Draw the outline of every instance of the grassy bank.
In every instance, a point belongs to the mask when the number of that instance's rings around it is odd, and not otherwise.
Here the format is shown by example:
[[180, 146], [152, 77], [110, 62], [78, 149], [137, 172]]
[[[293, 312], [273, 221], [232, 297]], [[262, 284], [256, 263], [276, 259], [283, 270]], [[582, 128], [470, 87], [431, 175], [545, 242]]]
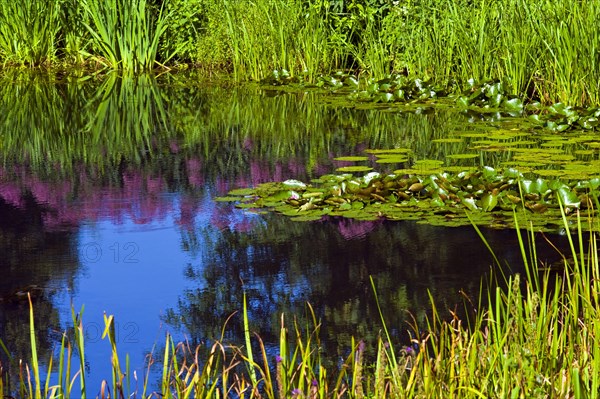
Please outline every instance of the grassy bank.
[[[415, 328], [413, 342], [392, 342], [384, 321], [376, 347], [368, 347], [361, 341], [349, 341], [349, 355], [341, 364], [332, 366], [320, 349], [318, 321], [309, 307], [313, 326], [300, 326], [281, 316], [279, 353], [274, 357], [268, 354], [260, 338], [249, 331], [247, 317], [241, 317], [247, 337], [243, 346], [230, 346], [221, 341], [208, 348], [194, 348], [167, 337], [163, 348], [148, 365], [160, 374], [160, 385], [156, 392], [151, 392], [149, 377], [130, 375], [126, 356], [119, 354], [115, 340], [113, 317], [106, 316], [104, 336], [112, 352], [112, 374], [101, 387], [87, 387], [81, 370], [85, 368], [85, 345], [81, 315], [73, 315], [74, 333], [64, 337], [57, 358], [46, 363], [58, 377], [45, 377], [37, 357], [35, 333], [31, 335], [31, 358], [16, 368], [18, 387], [9, 387], [6, 374], [0, 381], [0, 394], [7, 395], [14, 391], [24, 398], [60, 398], [93, 396], [98, 391], [100, 397], [177, 398], [192, 397], [293, 398], [342, 397], [352, 398], [375, 397], [439, 398], [454, 397], [474, 398], [495, 397], [559, 397], [596, 398], [600, 393], [599, 358], [600, 316], [598, 312], [599, 290], [599, 257], [596, 237], [585, 238], [581, 228], [569, 236], [572, 254], [565, 254], [563, 268], [551, 272], [537, 262], [533, 232], [518, 235], [525, 267], [525, 274], [509, 276], [507, 288], [499, 288], [489, 294], [483, 290], [481, 303], [474, 305], [473, 318], [469, 321], [434, 310], [426, 329]], [[33, 310], [29, 321], [33, 327]], [[242, 315], [246, 315], [244, 299]]]
[[314, 81], [318, 75], [341, 69], [352, 69], [377, 80], [393, 72], [431, 79], [443, 84], [457, 83], [464, 86], [468, 79], [482, 80], [491, 79], [504, 81], [515, 95], [539, 99], [546, 103], [563, 102], [575, 105], [597, 105], [600, 101], [600, 27], [596, 22], [600, 5], [593, 1], [482, 0], [475, 2], [468, 0], [343, 0], [332, 2], [316, 0], [113, 0], [105, 2], [81, 2], [69, 0], [41, 0], [21, 6], [7, 0], [0, 0], [0, 61], [1, 65], [106, 67], [128, 72], [192, 64], [210, 71], [233, 72], [238, 80], [266, 78], [273, 73], [295, 76], [300, 80]]

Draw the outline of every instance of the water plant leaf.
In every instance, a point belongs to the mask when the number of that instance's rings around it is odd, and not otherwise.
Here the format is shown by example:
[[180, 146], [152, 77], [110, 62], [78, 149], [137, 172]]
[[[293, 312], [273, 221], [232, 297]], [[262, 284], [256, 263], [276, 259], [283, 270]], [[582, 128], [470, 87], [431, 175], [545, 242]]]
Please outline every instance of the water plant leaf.
[[509, 111], [515, 111], [519, 112], [523, 110], [523, 101], [518, 98], [514, 98], [509, 100], [505, 100], [502, 105], [504, 106], [502, 107]]
[[231, 196], [245, 196], [254, 195], [255, 193], [255, 189], [253, 188], [240, 188], [229, 191], [228, 194]]
[[478, 211], [479, 209], [476, 203], [475, 199], [468, 197], [464, 197], [466, 198], [462, 198], [461, 203], [465, 205], [469, 210], [474, 211]]
[[483, 211], [489, 212], [493, 210], [497, 205], [498, 203], [498, 196], [492, 193], [487, 193], [482, 197], [481, 202], [481, 207]]
[[391, 156], [387, 157], [379, 157], [375, 162], [379, 164], [403, 163], [409, 161], [409, 158], [400, 156]]
[[368, 159], [368, 157], [364, 156], [341, 156], [343, 157], [338, 157], [334, 158], [334, 160], [339, 161], [348, 161], [352, 162], [361, 161], [367, 161]]
[[341, 172], [352, 172], [350, 173], [357, 172], [365, 172], [373, 170], [373, 168], [372, 167], [364, 166], [344, 166], [346, 167], [341, 167], [336, 169], [336, 171]]
[[379, 155], [380, 154], [403, 154], [412, 152], [412, 150], [408, 148], [393, 148], [391, 149], [367, 149], [363, 152]]
[[240, 200], [240, 197], [236, 196], [225, 196], [221, 197], [215, 197], [212, 199], [216, 202], [235, 202]]
[[561, 203], [567, 206], [579, 208], [581, 204], [581, 202], [578, 197], [570, 188], [566, 186], [562, 186], [557, 190]]
[[293, 179], [289, 179], [285, 181], [282, 184], [290, 188], [298, 188], [302, 189], [306, 188], [306, 184], [300, 181]]

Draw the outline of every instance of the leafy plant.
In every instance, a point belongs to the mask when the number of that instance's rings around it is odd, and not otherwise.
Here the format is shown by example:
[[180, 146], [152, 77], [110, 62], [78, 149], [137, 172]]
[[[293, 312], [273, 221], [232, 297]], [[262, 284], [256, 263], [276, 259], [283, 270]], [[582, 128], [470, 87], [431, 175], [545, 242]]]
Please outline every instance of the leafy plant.
[[45, 0], [22, 2], [15, 2], [8, 0], [0, 0], [0, 62], [7, 64], [24, 64], [30, 66], [36, 66], [53, 62], [56, 58], [58, 35], [61, 26], [60, 21], [60, 14], [61, 0]]
[[159, 47], [160, 39], [166, 30], [170, 15], [164, 12], [165, 4], [164, 2], [156, 15], [146, 0], [110, 0], [105, 2], [85, 1], [82, 4], [90, 19], [90, 23], [85, 25], [92, 38], [92, 47], [99, 52], [100, 57], [95, 57], [97, 61], [113, 69], [118, 69], [129, 72], [139, 72], [153, 68], [158, 64], [167, 62], [176, 53], [176, 49], [161, 60], [157, 58]]

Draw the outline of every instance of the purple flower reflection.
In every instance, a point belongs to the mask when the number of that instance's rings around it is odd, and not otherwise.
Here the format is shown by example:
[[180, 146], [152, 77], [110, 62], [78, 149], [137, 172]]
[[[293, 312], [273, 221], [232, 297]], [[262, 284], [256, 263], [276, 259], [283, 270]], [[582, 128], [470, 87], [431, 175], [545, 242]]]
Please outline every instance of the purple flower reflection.
[[202, 161], [196, 158], [192, 158], [186, 161], [186, 166], [189, 184], [195, 188], [200, 187], [204, 185], [204, 178], [202, 175]]
[[14, 184], [10, 183], [0, 184], [0, 196], [9, 204], [18, 208], [22, 208], [23, 204], [23, 199], [21, 193], [21, 188]]
[[178, 142], [175, 140], [170, 140], [169, 143], [169, 148], [172, 154], [173, 153], [177, 153], [181, 150], [180, 149]]
[[313, 166], [313, 171], [317, 176], [321, 176], [331, 172], [332, 169], [331, 166], [324, 164], [316, 163], [314, 167]]
[[351, 240], [364, 238], [367, 234], [373, 230], [377, 225], [382, 222], [378, 220], [374, 221], [360, 221], [344, 219], [339, 221], [338, 228], [341, 235], [347, 240]]

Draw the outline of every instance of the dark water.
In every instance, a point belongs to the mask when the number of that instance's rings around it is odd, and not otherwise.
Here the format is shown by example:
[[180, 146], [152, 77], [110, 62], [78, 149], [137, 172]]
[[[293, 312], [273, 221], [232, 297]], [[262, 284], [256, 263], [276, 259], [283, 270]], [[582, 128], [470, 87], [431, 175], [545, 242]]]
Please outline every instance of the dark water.
[[[449, 110], [426, 110], [402, 113], [394, 110], [357, 110], [324, 105], [317, 94], [278, 94], [182, 78], [82, 79], [29, 75], [3, 76], [0, 89], [0, 288], [0, 337], [16, 359], [30, 357], [28, 304], [14, 295], [20, 288], [31, 285], [39, 287], [34, 304], [39, 356], [45, 363], [60, 344], [61, 333], [72, 328], [71, 310], [83, 310], [87, 383], [93, 390], [110, 377], [110, 344], [101, 337], [104, 328], [103, 315], [115, 315], [119, 354], [130, 354], [131, 369], [142, 375], [145, 357], [150, 351], [160, 358], [167, 332], [196, 344], [208, 345], [221, 335], [226, 318], [242, 308], [242, 291], [247, 291], [251, 328], [260, 334], [272, 354], [276, 354], [281, 315], [305, 321], [309, 302], [322, 322], [321, 335], [326, 352], [333, 359], [347, 354], [352, 336], [372, 342], [382, 328], [369, 276], [374, 280], [386, 321], [399, 343], [408, 343], [407, 332], [413, 319], [422, 325], [430, 311], [430, 292], [443, 316], [463, 307], [461, 291], [477, 300], [483, 277], [491, 272], [492, 258], [472, 227], [445, 229], [412, 222], [362, 222], [332, 219], [311, 223], [296, 223], [281, 215], [251, 213], [212, 199], [232, 189], [274, 180], [315, 178], [342, 165], [333, 157], [359, 153], [365, 148], [411, 147], [422, 158], [440, 158], [445, 150], [430, 143], [456, 129], [477, 129], [466, 116]], [[499, 258], [518, 271], [521, 264], [515, 231], [483, 230]], [[243, 326], [238, 312], [224, 328], [226, 342], [243, 343]], [[540, 249], [541, 258], [559, 258], [550, 249]], [[14, 371], [15, 364], [3, 357], [3, 366]], [[561, 246], [561, 237], [552, 237]]]

